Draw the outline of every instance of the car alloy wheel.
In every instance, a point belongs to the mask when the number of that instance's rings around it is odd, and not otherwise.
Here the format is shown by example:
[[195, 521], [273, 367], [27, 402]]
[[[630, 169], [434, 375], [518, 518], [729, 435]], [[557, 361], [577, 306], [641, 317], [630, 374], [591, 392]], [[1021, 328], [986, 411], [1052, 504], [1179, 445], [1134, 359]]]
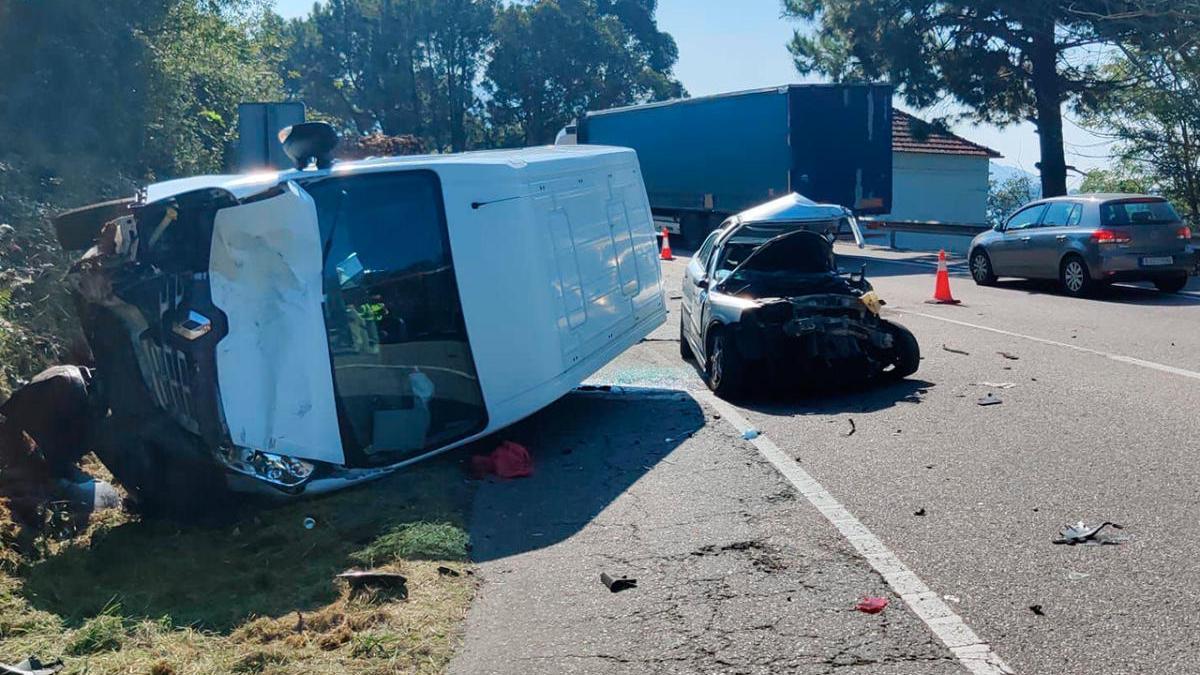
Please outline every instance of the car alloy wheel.
[[985, 285], [993, 283], [996, 278], [990, 264], [987, 254], [982, 251], [978, 251], [971, 256], [970, 265], [970, 271], [975, 282], [980, 285]]
[[1070, 260], [1065, 266], [1063, 272], [1063, 282], [1067, 289], [1072, 293], [1079, 293], [1083, 288], [1085, 284], [1085, 277], [1086, 273], [1081, 262], [1077, 260]]

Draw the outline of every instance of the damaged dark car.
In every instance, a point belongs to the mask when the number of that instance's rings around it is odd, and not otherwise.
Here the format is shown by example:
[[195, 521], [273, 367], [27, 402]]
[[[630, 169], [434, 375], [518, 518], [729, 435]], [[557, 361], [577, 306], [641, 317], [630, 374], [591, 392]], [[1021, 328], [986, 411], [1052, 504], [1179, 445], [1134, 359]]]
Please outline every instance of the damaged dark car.
[[818, 383], [861, 383], [883, 378], [900, 379], [916, 373], [920, 362], [919, 344], [909, 329], [880, 317], [882, 302], [863, 272], [847, 274], [838, 270], [832, 244], [840, 219], [820, 218], [821, 205], [802, 205], [816, 208], [812, 218], [753, 219], [736, 216], [709, 237], [689, 265], [684, 282], [681, 323], [681, 356], [698, 359], [710, 388], [721, 397], [733, 397], [764, 386], [802, 388]]

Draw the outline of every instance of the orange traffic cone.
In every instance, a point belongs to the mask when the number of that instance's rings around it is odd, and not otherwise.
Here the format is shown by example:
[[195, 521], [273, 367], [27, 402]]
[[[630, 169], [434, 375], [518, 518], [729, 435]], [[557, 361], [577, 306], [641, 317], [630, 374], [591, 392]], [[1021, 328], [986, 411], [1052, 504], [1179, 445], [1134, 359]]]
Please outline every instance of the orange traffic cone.
[[939, 253], [934, 298], [926, 302], [933, 304], [960, 304], [960, 301], [954, 299], [951, 293], [945, 250], [943, 248]]
[[665, 226], [662, 231], [662, 245], [660, 255], [661, 260], [669, 261], [674, 259], [673, 256], [669, 241], [669, 232]]

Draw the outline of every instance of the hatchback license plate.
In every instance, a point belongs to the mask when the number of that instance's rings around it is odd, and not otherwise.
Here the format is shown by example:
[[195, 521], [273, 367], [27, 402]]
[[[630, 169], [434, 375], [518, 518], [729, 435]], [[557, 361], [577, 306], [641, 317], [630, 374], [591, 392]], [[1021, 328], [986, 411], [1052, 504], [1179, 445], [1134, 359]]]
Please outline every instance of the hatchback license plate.
[[1153, 266], [1170, 265], [1174, 263], [1173, 257], [1169, 256], [1164, 257], [1146, 257], [1142, 258], [1142, 264], [1145, 266]]

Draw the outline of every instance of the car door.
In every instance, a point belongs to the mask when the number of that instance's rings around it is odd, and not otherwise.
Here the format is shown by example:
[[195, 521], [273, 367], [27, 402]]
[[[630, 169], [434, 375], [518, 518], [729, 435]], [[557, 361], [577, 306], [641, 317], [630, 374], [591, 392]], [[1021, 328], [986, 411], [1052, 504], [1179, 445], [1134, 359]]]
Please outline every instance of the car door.
[[1059, 262], [1067, 244], [1068, 232], [1073, 222], [1077, 224], [1082, 207], [1078, 203], [1070, 201], [1055, 201], [1048, 204], [1037, 227], [1028, 230], [1032, 239], [1030, 243], [1028, 254], [1029, 269], [1026, 273], [1031, 277], [1051, 279], [1057, 278], [1059, 273]]
[[1047, 207], [1047, 203], [1038, 203], [1026, 207], [1016, 212], [1006, 223], [1001, 237], [987, 249], [991, 259], [994, 272], [999, 276], [1028, 276], [1032, 267], [1029, 259], [1033, 242], [1032, 230], [1037, 227]]
[[702, 315], [703, 301], [707, 297], [706, 289], [701, 288], [701, 282], [708, 278], [708, 263], [720, 234], [719, 230], [710, 234], [689, 262], [685, 272], [681, 293], [681, 339], [688, 340], [694, 345], [700, 345], [700, 320]]

